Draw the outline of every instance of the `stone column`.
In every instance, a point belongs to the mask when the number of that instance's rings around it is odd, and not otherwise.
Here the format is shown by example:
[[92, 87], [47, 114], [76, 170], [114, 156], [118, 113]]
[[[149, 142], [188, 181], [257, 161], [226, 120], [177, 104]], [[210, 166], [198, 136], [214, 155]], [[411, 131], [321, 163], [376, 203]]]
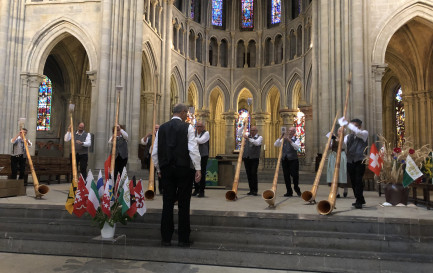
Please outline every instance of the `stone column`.
[[248, 64], [247, 60], [248, 52], [247, 53], [248, 49], [248, 44], [246, 43], [244, 43], [244, 49], [245, 47], [244, 53], [245, 51], [244, 56], [244, 66], [242, 67], [247, 68], [248, 68]]
[[274, 65], [275, 63], [275, 47], [274, 49], [275, 40], [273, 39], [270, 40], [271, 44], [271, 45], [269, 49], [270, 50], [270, 54], [269, 52], [271, 59], [271, 65]]
[[158, 1], [159, 0], [151, 0], [152, 17], [151, 20], [151, 27], [156, 30], [155, 25], [156, 9], [156, 5]]
[[304, 126], [305, 134], [305, 163], [308, 169], [312, 171], [315, 170], [311, 168], [311, 167], [315, 157], [314, 155], [313, 142], [313, 109], [311, 105], [307, 105], [309, 106], [304, 106], [299, 109], [305, 114], [305, 128]]
[[198, 35], [195, 35], [194, 38], [194, 42], [193, 49], [194, 53], [193, 55], [194, 59], [193, 60], [197, 62], [198, 61], [197, 56], [197, 43]]
[[219, 58], [220, 60], [220, 53], [221, 41], [218, 41], [217, 44], [217, 53], [216, 66], [218, 67], [222, 66], [220, 64]]
[[145, 3], [146, 15], [145, 20], [148, 22], [150, 22], [150, 15], [151, 1], [149, 0], [144, 0], [146, 1]]
[[366, 125], [368, 129], [369, 133], [369, 143], [374, 143], [377, 138], [377, 134], [382, 133], [385, 126], [383, 118], [382, 89], [382, 78], [385, 72], [387, 64], [372, 64], [373, 87], [371, 92], [369, 96], [369, 102], [370, 106], [373, 111], [370, 111], [370, 114], [367, 114], [368, 119]]
[[235, 146], [235, 121], [238, 117], [238, 113], [230, 111], [222, 113], [222, 116], [225, 121], [226, 129], [225, 150], [225, 154], [232, 154]]
[[297, 113], [298, 111], [294, 109], [281, 109], [279, 112], [281, 117], [282, 117], [283, 122], [283, 126], [285, 126], [287, 131], [291, 126], [292, 128], [294, 123], [294, 119], [297, 115]]
[[[206, 124], [208, 123], [210, 115], [210, 111], [202, 108], [203, 109], [196, 110], [196, 113], [195, 113], [197, 121], [201, 121], [205, 123]], [[207, 130], [209, 130], [209, 127], [206, 126]]]
[[179, 53], [180, 53], [179, 42], [180, 37], [179, 34], [180, 25], [178, 23], [175, 27], [177, 32], [176, 34], [177, 38], [176, 43], [176, 48]]
[[25, 125], [28, 130], [27, 134], [29, 139], [35, 144], [30, 147], [30, 154], [33, 155], [35, 154], [36, 140], [36, 129], [37, 119], [38, 97], [39, 87], [43, 79], [43, 75], [35, 74], [30, 74], [28, 78], [29, 90], [29, 100], [26, 112], [27, 112], [26, 121]]
[[256, 126], [258, 130], [258, 134], [262, 136], [263, 138], [261, 153], [260, 158], [258, 170], [263, 170], [265, 166], [265, 149], [271, 149], [265, 145], [267, 137], [268, 139], [270, 135], [266, 133], [266, 123], [269, 122], [270, 118], [270, 113], [264, 112], [258, 112], [252, 114], [252, 117], [255, 121], [255, 126]]

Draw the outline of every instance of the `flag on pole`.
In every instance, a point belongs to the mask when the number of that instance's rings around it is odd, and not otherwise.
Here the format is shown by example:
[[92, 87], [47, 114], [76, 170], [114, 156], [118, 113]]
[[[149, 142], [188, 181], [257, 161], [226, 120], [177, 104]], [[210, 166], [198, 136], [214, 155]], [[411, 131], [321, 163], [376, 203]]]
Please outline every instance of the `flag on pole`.
[[119, 201], [122, 206], [122, 215], [124, 215], [126, 211], [128, 211], [130, 207], [131, 204], [130, 199], [130, 189], [129, 184], [133, 182], [131, 181], [129, 181], [127, 176], [127, 179], [125, 182], [124, 182], [120, 191], [120, 194]]
[[380, 175], [380, 170], [381, 172], [382, 166], [383, 160], [382, 160], [375, 144], [373, 143], [371, 146], [370, 150], [369, 163], [368, 168], [374, 173], [378, 176]]
[[119, 197], [120, 192], [119, 192], [125, 182], [126, 181], [128, 180], [126, 168], [125, 166], [122, 171], [122, 173], [119, 179], [119, 175], [115, 185], [115, 189], [114, 194], [115, 192], [115, 197]]
[[110, 177], [106, 184], [104, 190], [104, 195], [103, 195], [101, 208], [102, 212], [106, 214], [109, 218], [111, 215], [111, 201], [110, 201], [113, 194], [112, 189], [113, 191], [113, 183], [111, 178]]
[[71, 214], [73, 213], [74, 207], [73, 207], [75, 199], [75, 193], [77, 189], [77, 187], [74, 182], [71, 182], [67, 198], [65, 205], [66, 210]]
[[135, 192], [135, 198], [136, 204], [135, 202], [137, 209], [137, 213], [141, 215], [139, 216], [143, 216], [146, 211], [146, 207], [144, 193], [142, 187], [142, 185], [141, 180], [140, 180], [134, 190]]
[[86, 187], [88, 191], [88, 198], [86, 204], [86, 208], [88, 213], [93, 217], [95, 217], [98, 208], [100, 203], [99, 202], [99, 196], [97, 187], [95, 183], [94, 182], [93, 175], [89, 169], [89, 172], [87, 176], [87, 182]]
[[137, 209], [135, 199], [135, 186], [134, 188], [135, 180], [135, 176], [134, 176], [132, 181], [129, 183], [130, 197], [130, 207], [126, 213], [127, 213], [130, 218], [134, 218], [133, 217], [137, 211]]
[[86, 211], [86, 206], [88, 195], [89, 194], [85, 185], [84, 179], [82, 175], [80, 173], [80, 177], [78, 183], [78, 187], [76, 192], [75, 199], [73, 207], [73, 213], [79, 217], [81, 217], [87, 210]]
[[96, 186], [96, 187], [98, 191], [98, 197], [99, 201], [100, 201], [104, 193], [104, 183], [101, 170], [100, 170], [97, 181]]
[[417, 179], [423, 175], [422, 173], [416, 165], [416, 164], [410, 156], [409, 154], [406, 159], [406, 166], [404, 171], [403, 180], [403, 185], [404, 187], [408, 187], [413, 181]]

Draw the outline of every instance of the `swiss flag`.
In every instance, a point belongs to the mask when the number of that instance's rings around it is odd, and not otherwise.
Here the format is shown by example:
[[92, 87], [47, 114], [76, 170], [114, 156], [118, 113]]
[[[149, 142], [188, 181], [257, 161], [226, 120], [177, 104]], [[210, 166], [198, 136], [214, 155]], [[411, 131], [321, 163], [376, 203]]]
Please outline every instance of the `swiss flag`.
[[382, 164], [383, 162], [382, 158], [380, 156], [375, 144], [373, 143], [370, 149], [370, 153], [369, 162], [368, 168], [378, 176], [380, 175], [380, 172], [382, 168]]
[[109, 217], [111, 217], [111, 203], [110, 205], [111, 198], [113, 194], [113, 184], [112, 179], [109, 179], [105, 186], [104, 193], [102, 200], [101, 210]]
[[75, 197], [75, 201], [73, 206], [74, 208], [73, 213], [80, 217], [87, 211], [86, 206], [87, 201], [89, 193], [85, 185], [85, 183], [82, 175], [80, 173], [80, 177], [78, 182], [78, 186]]

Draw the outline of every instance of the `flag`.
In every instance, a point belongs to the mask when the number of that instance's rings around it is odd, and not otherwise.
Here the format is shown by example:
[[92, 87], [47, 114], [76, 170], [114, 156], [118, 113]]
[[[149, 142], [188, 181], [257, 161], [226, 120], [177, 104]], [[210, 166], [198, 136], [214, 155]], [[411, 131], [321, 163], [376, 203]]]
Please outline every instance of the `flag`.
[[142, 185], [141, 180], [140, 180], [134, 190], [135, 194], [135, 198], [136, 204], [135, 202], [137, 209], [137, 213], [141, 215], [139, 216], [143, 216], [146, 211], [146, 207], [143, 189], [142, 190]]
[[98, 191], [98, 197], [99, 201], [100, 201], [104, 193], [104, 183], [101, 170], [100, 170], [97, 181], [96, 186], [96, 187]]
[[130, 218], [134, 218], [133, 217], [137, 211], [137, 209], [135, 199], [135, 190], [134, 192], [135, 186], [134, 188], [135, 180], [135, 176], [134, 176], [132, 181], [129, 183], [130, 197], [130, 207], [126, 213], [127, 213]]
[[86, 211], [86, 206], [88, 195], [89, 194], [85, 185], [84, 179], [82, 175], [80, 173], [80, 177], [78, 183], [78, 187], [76, 192], [75, 199], [73, 207], [73, 213], [79, 217], [81, 217], [87, 210]]
[[128, 177], [127, 180], [124, 182], [120, 191], [119, 203], [122, 205], [122, 215], [124, 215], [127, 210], [129, 210], [131, 204], [130, 199], [130, 189], [129, 184], [133, 182], [132, 181], [128, 181]]
[[94, 182], [93, 175], [89, 169], [89, 172], [87, 176], [87, 182], [86, 187], [88, 191], [88, 198], [86, 204], [86, 208], [88, 213], [93, 217], [95, 217], [97, 210], [99, 206], [99, 196], [97, 187], [95, 183]]
[[127, 175], [126, 167], [124, 167], [122, 171], [120, 178], [119, 175], [115, 185], [115, 189], [114, 194], [115, 192], [115, 197], [119, 197], [120, 192], [119, 191], [123, 186], [124, 182], [128, 180]]
[[416, 164], [410, 156], [409, 154], [406, 159], [406, 166], [404, 171], [403, 180], [403, 185], [404, 187], [408, 187], [413, 181], [417, 179], [423, 175], [422, 173], [416, 165]]
[[104, 189], [104, 195], [103, 195], [101, 208], [102, 212], [106, 214], [109, 218], [111, 215], [111, 201], [110, 201], [113, 194], [112, 189], [113, 191], [113, 183], [111, 177], [107, 182]]
[[71, 182], [67, 198], [65, 205], [66, 210], [71, 214], [73, 213], [74, 207], [75, 198], [75, 194], [77, 190], [77, 183], [73, 178]]
[[382, 166], [383, 161], [379, 154], [379, 153], [375, 144], [373, 143], [371, 146], [370, 150], [369, 163], [368, 168], [379, 177], [380, 173]]
[[111, 170], [110, 171], [111, 161], [111, 154], [110, 154], [104, 163], [104, 168], [105, 180], [108, 181], [109, 177], [109, 173]]

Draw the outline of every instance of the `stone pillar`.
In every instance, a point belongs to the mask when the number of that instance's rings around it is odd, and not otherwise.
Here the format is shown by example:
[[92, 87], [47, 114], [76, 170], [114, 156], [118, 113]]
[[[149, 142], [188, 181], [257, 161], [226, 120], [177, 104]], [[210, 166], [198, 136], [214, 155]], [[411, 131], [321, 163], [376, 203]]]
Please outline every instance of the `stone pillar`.
[[226, 129], [225, 152], [225, 154], [232, 154], [235, 146], [235, 121], [238, 117], [238, 113], [230, 111], [222, 113], [222, 116], [225, 121]]
[[[210, 116], [210, 111], [202, 108], [203, 109], [196, 110], [195, 114], [197, 121], [201, 121], [205, 123], [206, 124], [208, 123]], [[206, 126], [207, 130], [209, 130], [209, 127]]]
[[180, 53], [179, 42], [180, 37], [179, 34], [180, 26], [178, 23], [175, 27], [177, 32], [176, 34], [177, 38], [176, 43], [176, 48], [179, 53]]
[[221, 66], [219, 61], [220, 57], [220, 53], [221, 41], [218, 41], [217, 44], [217, 53], [216, 66], [219, 67]]
[[194, 55], [193, 53], [194, 58], [193, 60], [197, 62], [198, 61], [197, 56], [197, 43], [198, 35], [195, 35], [194, 38], [194, 46], [193, 44]]
[[252, 117], [255, 121], [255, 126], [256, 126], [258, 130], [258, 134], [262, 136], [263, 138], [261, 153], [260, 158], [258, 170], [263, 170], [265, 166], [265, 149], [270, 149], [270, 147], [266, 147], [265, 142], [266, 144], [266, 138], [270, 137], [269, 136], [266, 132], [266, 123], [269, 122], [270, 118], [270, 113], [264, 112], [258, 112], [252, 114]]
[[305, 163], [308, 169], [312, 171], [315, 171], [311, 167], [315, 157], [313, 147], [313, 130], [314, 132], [313, 125], [313, 109], [311, 105], [307, 106], [304, 106], [299, 109], [305, 114], [305, 146]]
[[156, 30], [155, 25], [156, 9], [156, 5], [158, 1], [159, 0], [151, 0], [152, 17], [151, 20], [151, 27]]
[[270, 40], [271, 44], [271, 45], [269, 49], [270, 50], [270, 54], [269, 52], [271, 59], [271, 65], [274, 65], [275, 63], [275, 46], [274, 48], [275, 40], [273, 39]]
[[43, 79], [43, 75], [35, 74], [30, 74], [28, 78], [29, 94], [29, 102], [27, 106], [27, 115], [25, 125], [28, 130], [27, 134], [29, 139], [35, 144], [30, 147], [30, 154], [33, 155], [35, 154], [36, 140], [36, 129], [37, 119], [38, 97], [39, 87]]
[[294, 109], [281, 109], [279, 112], [281, 117], [282, 117], [283, 122], [283, 126], [287, 128], [285, 129], [288, 130], [291, 126], [292, 128], [294, 123], [294, 119], [297, 115], [297, 113], [298, 111]]
[[146, 15], [145, 20], [148, 22], [150, 22], [150, 14], [151, 4], [151, 0], [144, 0], [146, 1], [145, 3]]
[[387, 64], [372, 64], [373, 87], [371, 92], [369, 98], [370, 109], [372, 109], [368, 115], [368, 119], [366, 123], [366, 127], [369, 132], [369, 143], [374, 143], [377, 139], [377, 135], [382, 133], [385, 126], [383, 117], [382, 90], [382, 78], [385, 72]]
[[248, 52], [247, 53], [248, 49], [248, 44], [246, 43], [244, 43], [244, 49], [245, 47], [244, 53], [245, 51], [244, 56], [244, 66], [242, 67], [247, 68], [248, 68], [248, 64], [247, 60]]

